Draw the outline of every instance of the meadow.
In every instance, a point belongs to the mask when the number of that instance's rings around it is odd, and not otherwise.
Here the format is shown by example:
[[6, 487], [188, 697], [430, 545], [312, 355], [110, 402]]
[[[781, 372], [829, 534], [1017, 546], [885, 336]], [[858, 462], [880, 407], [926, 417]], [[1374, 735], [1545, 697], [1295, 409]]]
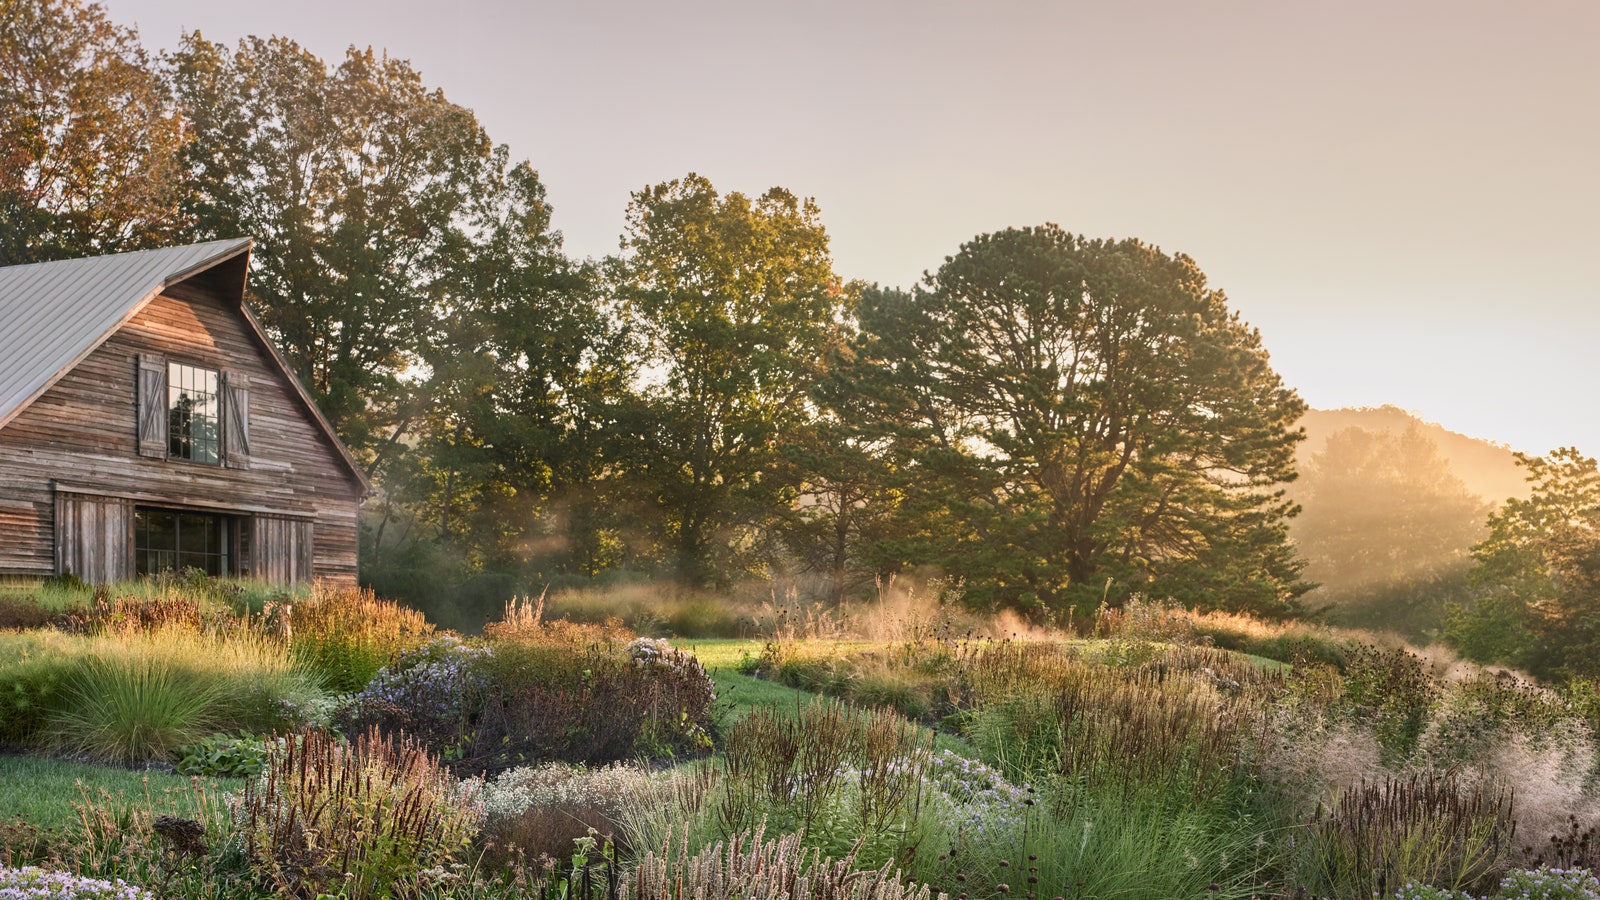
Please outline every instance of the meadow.
[[967, 611], [957, 584], [881, 585], [875, 602], [836, 607], [772, 593], [717, 608], [705, 597], [637, 587], [513, 601], [477, 635], [459, 635], [367, 592], [319, 587], [294, 592], [195, 578], [166, 578], [96, 590], [22, 584], [0, 590], [0, 897], [294, 897], [981, 898], [1152, 897], [1597, 897], [1600, 687], [1582, 679], [1549, 686], [1509, 671], [1484, 670], [1377, 635], [1135, 603], [1048, 631]]

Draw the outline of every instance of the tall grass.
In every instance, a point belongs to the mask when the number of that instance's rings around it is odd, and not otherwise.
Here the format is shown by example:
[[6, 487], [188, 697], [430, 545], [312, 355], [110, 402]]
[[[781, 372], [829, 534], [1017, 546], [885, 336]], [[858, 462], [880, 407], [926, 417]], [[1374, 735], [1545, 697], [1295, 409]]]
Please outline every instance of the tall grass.
[[1342, 897], [1357, 897], [1411, 883], [1482, 893], [1504, 873], [1515, 829], [1511, 796], [1484, 785], [1463, 785], [1453, 773], [1425, 773], [1347, 788], [1332, 809], [1318, 816], [1301, 848], [1300, 882], [1314, 890]]
[[318, 584], [309, 596], [273, 613], [288, 618], [280, 620], [276, 632], [288, 634], [295, 657], [320, 675], [327, 689], [344, 693], [360, 691], [384, 666], [396, 660], [403, 652], [422, 646], [433, 636], [434, 628], [420, 612], [375, 596], [370, 590], [332, 587]]
[[214, 729], [221, 718], [215, 712], [223, 691], [220, 686], [181, 670], [172, 659], [163, 656], [126, 654], [103, 658], [87, 657], [68, 676], [61, 707], [53, 717], [52, 736], [58, 748], [123, 764], [165, 759], [181, 746], [193, 742]]
[[249, 635], [208, 635], [185, 628], [158, 631], [91, 635], [45, 632], [0, 636], [0, 688], [8, 705], [0, 717], [0, 733], [15, 743], [50, 746], [122, 763], [165, 759], [172, 750], [213, 730], [264, 731], [294, 723], [296, 711], [321, 705], [323, 694], [314, 675], [297, 663], [286, 648], [270, 639]]
[[928, 886], [905, 883], [890, 862], [877, 869], [860, 869], [853, 852], [835, 860], [818, 850], [806, 851], [799, 834], [792, 833], [769, 841], [760, 828], [736, 834], [724, 841], [692, 853], [685, 837], [675, 845], [669, 840], [643, 856], [630, 881], [619, 892], [630, 900], [789, 900], [793, 898], [828, 898], [832, 900], [931, 900], [932, 894]]
[[248, 784], [238, 815], [246, 854], [256, 872], [276, 895], [308, 898], [335, 894], [353, 899], [418, 895], [444, 880], [445, 867], [467, 847], [480, 826], [481, 804], [473, 787], [461, 788], [427, 751], [409, 741], [396, 742], [371, 732], [346, 745], [324, 732], [301, 731], [270, 746], [267, 772], [259, 781]]

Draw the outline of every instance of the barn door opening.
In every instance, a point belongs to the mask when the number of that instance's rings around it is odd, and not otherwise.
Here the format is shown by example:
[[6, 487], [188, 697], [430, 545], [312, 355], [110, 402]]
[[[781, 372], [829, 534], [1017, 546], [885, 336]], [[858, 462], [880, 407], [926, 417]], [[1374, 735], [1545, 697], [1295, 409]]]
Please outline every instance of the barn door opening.
[[242, 574], [238, 550], [239, 517], [201, 512], [139, 507], [135, 510], [134, 558], [136, 574], [143, 576], [169, 571], [199, 570], [210, 576], [229, 576]]

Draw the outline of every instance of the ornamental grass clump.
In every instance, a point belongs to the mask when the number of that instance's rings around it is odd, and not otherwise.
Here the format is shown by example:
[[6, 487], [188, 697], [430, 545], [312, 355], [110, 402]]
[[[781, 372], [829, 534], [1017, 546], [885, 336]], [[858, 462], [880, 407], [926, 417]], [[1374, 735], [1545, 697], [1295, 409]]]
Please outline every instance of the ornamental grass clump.
[[275, 742], [269, 750], [267, 773], [247, 785], [237, 815], [246, 856], [261, 883], [278, 895], [300, 897], [334, 894], [354, 899], [413, 894], [428, 887], [470, 843], [480, 827], [482, 809], [475, 782], [460, 786], [425, 749], [408, 740], [397, 741], [370, 731], [349, 745], [321, 732], [305, 730]]
[[1483, 891], [1502, 873], [1515, 831], [1512, 797], [1487, 785], [1464, 785], [1454, 773], [1426, 773], [1348, 787], [1331, 810], [1319, 811], [1300, 848], [1299, 882], [1312, 893], [1364, 897], [1388, 885], [1423, 884], [1451, 890]]
[[218, 721], [216, 710], [222, 694], [215, 683], [196, 679], [165, 658], [140, 654], [105, 657], [86, 657], [68, 677], [63, 693], [63, 707], [53, 718], [53, 735], [58, 748], [121, 764], [163, 759], [214, 730]]
[[321, 676], [327, 689], [344, 694], [360, 691], [383, 667], [398, 659], [402, 653], [424, 645], [433, 637], [434, 628], [420, 612], [378, 597], [370, 590], [317, 585], [309, 597], [291, 604], [287, 620], [279, 630], [287, 633], [295, 656]]
[[1259, 692], [1252, 675], [1213, 660], [1216, 669], [1202, 664], [1207, 656], [1183, 653], [1155, 658], [1137, 666], [1112, 667], [1023, 646], [982, 654], [970, 667], [974, 710], [967, 716], [967, 730], [986, 760], [1000, 767], [1015, 782], [1056, 776], [1095, 788], [1112, 787], [1129, 794], [1155, 789], [1198, 803], [1227, 790], [1237, 779], [1265, 733], [1258, 706], [1247, 696]]
[[[687, 838], [674, 847], [669, 839], [659, 850], [647, 852], [618, 892], [629, 900], [790, 900], [794, 898], [825, 898], [829, 900], [935, 900], [929, 886], [903, 882], [890, 861], [877, 869], [858, 869], [854, 852], [836, 859], [803, 847], [801, 833], [789, 833], [775, 840], [766, 840], [760, 827], [752, 831], [735, 833], [727, 840], [690, 854]], [[937, 900], [947, 900], [946, 894], [937, 894]]]
[[864, 712], [833, 701], [818, 701], [792, 713], [772, 707], [756, 708], [728, 730], [724, 746], [724, 775], [714, 815], [723, 834], [733, 834], [766, 822], [774, 827], [805, 832], [809, 844], [843, 852], [854, 847], [869, 855], [892, 855], [915, 829], [929, 756], [919, 731], [903, 718], [887, 710]]
[[65, 750], [119, 763], [165, 761], [173, 751], [216, 731], [264, 731], [291, 724], [285, 711], [318, 704], [323, 695], [313, 675], [301, 668], [283, 646], [253, 634], [212, 635], [185, 629], [93, 635], [44, 634], [21, 648], [28, 658], [0, 670], [0, 681], [10, 682], [14, 695], [41, 724], [34, 740]]

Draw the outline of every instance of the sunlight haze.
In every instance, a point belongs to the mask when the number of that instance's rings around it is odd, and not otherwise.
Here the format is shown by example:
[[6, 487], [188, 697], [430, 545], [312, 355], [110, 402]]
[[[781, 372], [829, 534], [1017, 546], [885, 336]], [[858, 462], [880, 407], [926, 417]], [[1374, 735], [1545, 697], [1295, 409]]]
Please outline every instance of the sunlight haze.
[[906, 287], [977, 233], [1050, 221], [1087, 236], [1132, 236], [1193, 257], [1244, 318], [1260, 329], [1278, 371], [1314, 407], [1397, 405], [1457, 431], [1539, 454], [1561, 444], [1600, 454], [1600, 428], [1590, 396], [1600, 374], [1592, 337], [1600, 324], [1599, 179], [1593, 159], [1600, 132], [1600, 6], [1585, 2], [1122, 3], [736, 3], [284, 2], [257, 6], [183, 0], [105, 0], [113, 21], [137, 26], [148, 48], [171, 48], [186, 28], [231, 45], [244, 34], [284, 34], [333, 63], [348, 45], [370, 46], [413, 61], [427, 84], [476, 112], [492, 138], [539, 169], [570, 254], [596, 257], [615, 252], [630, 191], [697, 171], [723, 190], [756, 194], [775, 184], [818, 200], [841, 275]]

